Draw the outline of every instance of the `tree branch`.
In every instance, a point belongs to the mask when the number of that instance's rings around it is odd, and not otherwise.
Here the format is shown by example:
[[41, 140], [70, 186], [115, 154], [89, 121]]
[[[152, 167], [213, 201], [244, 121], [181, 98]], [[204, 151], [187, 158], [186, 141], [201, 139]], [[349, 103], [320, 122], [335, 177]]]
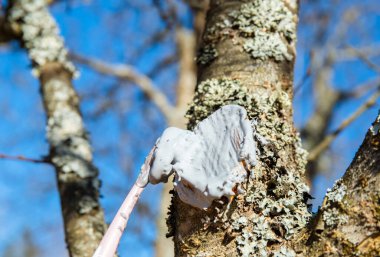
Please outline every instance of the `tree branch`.
[[348, 48], [349, 48], [356, 54], [358, 58], [364, 62], [368, 67], [369, 68], [378, 73], [380, 73], [380, 66], [379, 66], [371, 61], [368, 56], [362, 53], [362, 52], [355, 48], [351, 46], [348, 46]]
[[363, 55], [368, 57], [372, 57], [379, 56], [380, 54], [380, 45], [371, 45], [369, 46], [359, 47], [352, 49], [352, 47], [348, 46], [342, 49], [337, 49], [336, 54], [336, 59], [341, 62], [354, 60], [358, 58], [358, 54]]
[[[350, 26], [359, 16], [359, 11], [353, 8], [347, 8], [344, 12], [341, 18], [335, 26], [326, 43], [315, 50], [311, 56], [311, 65], [313, 77], [314, 101], [315, 111], [309, 119], [306, 125], [302, 130], [301, 133], [305, 147], [309, 150], [315, 148], [327, 135], [329, 127], [333, 119], [335, 110], [337, 105], [348, 99], [347, 94], [339, 92], [332, 84], [334, 71], [334, 67], [338, 61], [336, 53]], [[318, 156], [308, 161], [306, 172], [306, 176], [310, 186], [316, 175], [326, 166]], [[320, 28], [327, 34], [329, 30], [325, 27]]]
[[367, 133], [363, 142], [346, 172], [342, 178], [336, 182], [332, 190], [328, 192], [320, 209], [310, 235], [299, 241], [297, 248], [306, 256], [314, 257], [319, 256], [379, 256], [380, 252], [379, 234], [380, 228], [379, 224], [380, 216], [379, 212], [380, 190], [380, 174], [379, 170], [380, 164], [380, 113]]
[[0, 154], [0, 159], [5, 159], [9, 160], [22, 161], [35, 163], [39, 163], [52, 164], [49, 158], [39, 159], [30, 158], [22, 156], [23, 155], [11, 156], [13, 155]]
[[356, 119], [363, 113], [374, 105], [376, 104], [376, 100], [379, 98], [380, 94], [380, 90], [378, 89], [370, 98], [353, 113], [350, 117], [346, 119], [330, 134], [324, 138], [322, 142], [321, 142], [315, 147], [311, 150], [308, 156], [308, 161], [312, 161], [320, 155], [333, 141], [339, 134], [342, 131]]
[[76, 62], [87, 66], [102, 74], [107, 75], [114, 76], [122, 80], [130, 81], [138, 86], [146, 95], [157, 107], [162, 113], [165, 117], [168, 122], [177, 119], [177, 114], [174, 107], [170, 103], [166, 96], [158, 89], [154, 85], [152, 81], [146, 76], [140, 73], [132, 67], [127, 65], [121, 64], [115, 65], [103, 62], [99, 60], [91, 59], [71, 53], [70, 58]]
[[12, 40], [16, 38], [15, 34], [14, 33], [10, 27], [8, 21], [7, 23], [6, 17], [0, 16], [0, 44], [5, 43], [7, 43]]

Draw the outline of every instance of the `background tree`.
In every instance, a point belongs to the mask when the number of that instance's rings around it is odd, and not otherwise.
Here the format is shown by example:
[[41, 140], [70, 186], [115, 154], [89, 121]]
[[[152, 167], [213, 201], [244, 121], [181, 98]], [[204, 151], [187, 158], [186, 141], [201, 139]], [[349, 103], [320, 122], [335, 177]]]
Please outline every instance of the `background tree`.
[[[46, 1], [60, 28], [70, 51], [70, 57], [79, 67], [82, 75], [74, 82], [79, 93], [85, 122], [91, 133], [94, 145], [94, 159], [104, 183], [102, 191], [107, 220], [111, 218], [146, 154], [156, 138], [167, 124], [183, 125], [185, 121], [180, 119], [190, 98], [188, 93], [181, 94], [189, 100], [180, 100], [180, 88], [189, 90], [195, 84], [194, 63], [189, 62], [194, 51], [180, 49], [195, 49], [191, 42], [196, 41], [202, 48], [198, 57], [200, 73], [196, 99], [204, 100], [202, 89], [222, 85], [222, 89], [232, 89], [232, 95], [248, 84], [257, 94], [267, 95], [272, 90], [272, 112], [262, 112], [263, 103], [257, 103], [257, 97], [250, 97], [257, 109], [252, 115], [266, 121], [283, 125], [262, 131], [264, 135], [275, 135], [274, 144], [262, 149], [264, 154], [273, 153], [256, 172], [257, 178], [265, 176], [256, 186], [273, 190], [265, 173], [273, 167], [273, 158], [277, 159], [275, 171], [301, 170], [301, 165], [287, 166], [287, 162], [277, 164], [285, 154], [274, 150], [282, 143], [290, 149], [297, 149], [290, 141], [295, 139], [292, 130], [282, 134], [282, 129], [291, 128], [290, 105], [279, 106], [286, 96], [291, 97], [292, 65], [288, 55], [284, 55], [286, 60], [278, 60], [272, 56], [265, 60], [257, 61], [257, 52], [248, 50], [258, 42], [249, 39], [255, 31], [247, 25], [243, 34], [239, 33], [240, 25], [223, 24], [214, 31], [206, 31], [203, 44], [201, 38], [207, 1], [101, 1]], [[328, 4], [323, 1], [302, 1], [300, 16], [295, 77], [294, 103], [295, 121], [301, 132], [307, 149], [315, 155], [308, 165], [309, 183], [315, 185], [316, 207], [320, 203], [325, 191], [348, 165], [366, 130], [375, 116], [378, 108], [373, 108], [364, 115], [357, 117], [376, 102], [376, 95], [372, 95], [378, 87], [378, 70], [379, 38], [376, 18], [379, 11], [375, 1], [335, 1]], [[25, 162], [2, 161], [0, 165], [3, 193], [0, 200], [4, 207], [0, 215], [0, 222], [8, 225], [2, 234], [0, 252], [26, 228], [30, 229], [40, 256], [66, 256], [58, 201], [54, 183], [55, 177], [48, 165], [30, 163], [30, 161], [45, 162], [44, 158], [38, 159], [38, 153], [45, 156], [48, 150], [44, 140], [44, 115], [38, 94], [37, 81], [31, 77], [25, 52], [15, 42], [14, 28], [8, 23], [9, 10], [5, 1], [0, 22], [0, 38], [3, 43], [0, 76], [3, 88], [1, 108], [4, 114], [1, 126], [0, 151], [6, 160], [21, 154]], [[150, 189], [145, 195], [136, 215], [130, 225], [131, 232], [126, 236], [121, 247], [121, 256], [126, 251], [139, 255], [150, 254], [155, 240], [155, 227], [151, 220], [158, 212], [157, 189]], [[251, 53], [243, 58], [254, 76], [248, 81], [239, 59], [247, 53], [243, 51], [231, 56], [240, 62], [226, 70], [222, 63], [234, 60], [222, 58], [241, 48], [243, 41], [247, 41], [245, 49]], [[225, 13], [227, 20], [234, 20], [229, 11], [240, 11], [238, 3], [231, 1], [229, 7], [210, 11], [207, 28], [216, 22], [215, 13]], [[238, 251], [243, 246], [236, 243], [248, 226], [243, 224], [239, 230], [228, 233], [229, 249]], [[323, 249], [334, 250], [340, 238], [330, 236], [344, 232], [326, 227], [321, 234], [324, 238], [334, 238], [335, 242], [326, 242]], [[280, 227], [276, 240], [269, 240], [271, 249], [277, 250], [279, 242], [289, 241], [283, 235], [290, 232]], [[262, 224], [270, 223], [270, 230], [291, 216], [282, 214]], [[286, 28], [285, 43], [294, 46], [295, 29]], [[198, 249], [199, 240], [197, 239], [178, 250], [192, 252]], [[193, 108], [192, 124], [207, 114]], [[257, 76], [271, 66], [275, 71], [265, 78]], [[326, 210], [343, 211], [326, 200]], [[296, 9], [286, 2], [285, 7], [295, 17]], [[183, 30], [195, 40], [181, 40]], [[235, 42], [225, 53], [223, 44], [228, 43]], [[219, 81], [207, 84], [201, 83], [214, 77]], [[265, 48], [260, 48], [262, 54], [277, 48]], [[219, 38], [213, 38], [221, 29], [224, 34]], [[271, 123], [259, 124], [260, 131]], [[361, 247], [375, 243], [369, 239]], [[367, 206], [367, 199], [362, 198], [361, 205]], [[377, 181], [370, 180], [367, 190]], [[314, 245], [314, 250], [322, 249], [319, 245]], [[254, 70], [255, 64], [264, 69]], [[246, 1], [251, 5], [260, 1]], [[287, 49], [291, 57], [294, 49]], [[216, 235], [224, 235], [222, 228]], [[344, 182], [345, 187], [350, 188], [349, 182]], [[318, 146], [319, 141], [328, 148]], [[280, 82], [273, 83], [279, 75]], [[335, 135], [340, 136], [330, 144]], [[55, 242], [46, 246], [45, 241]], [[214, 40], [218, 44], [209, 47]], [[21, 192], [28, 192], [26, 196], [21, 196]], [[349, 218], [347, 224], [355, 224]], [[264, 78], [271, 81], [263, 84]], [[291, 233], [300, 230], [297, 226]], [[365, 179], [359, 185], [366, 185]], [[164, 244], [157, 240], [157, 246]], [[232, 75], [233, 83], [228, 82]]]

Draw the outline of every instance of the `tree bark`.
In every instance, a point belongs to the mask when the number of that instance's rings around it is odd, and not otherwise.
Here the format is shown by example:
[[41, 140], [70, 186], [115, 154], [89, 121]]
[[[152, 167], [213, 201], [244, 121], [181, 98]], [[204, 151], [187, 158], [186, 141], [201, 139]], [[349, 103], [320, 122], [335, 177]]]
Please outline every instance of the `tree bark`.
[[65, 229], [66, 242], [70, 256], [75, 257], [91, 257], [101, 239], [106, 227], [104, 220], [104, 214], [99, 202], [99, 190], [100, 182], [98, 178], [98, 171], [92, 161], [92, 153], [88, 133], [85, 129], [79, 107], [79, 99], [72, 85], [72, 78], [76, 72], [72, 63], [67, 60], [67, 52], [55, 21], [48, 11], [44, 1], [17, 0], [11, 2], [8, 11], [7, 18], [10, 26], [26, 50], [32, 62], [34, 74], [39, 78], [42, 98], [47, 116], [47, 137], [50, 147], [50, 159], [56, 170], [58, 184]]
[[343, 179], [337, 183], [333, 190], [327, 194], [324, 204], [316, 218], [311, 218], [307, 203], [309, 196], [304, 177], [307, 153], [300, 147], [300, 140], [293, 124], [292, 107], [293, 79], [298, 1], [272, 0], [249, 0], [244, 1], [230, 0], [212, 0], [207, 17], [207, 23], [198, 60], [198, 82], [193, 103], [188, 111], [189, 129], [223, 105], [236, 104], [246, 107], [250, 119], [256, 120], [255, 130], [268, 141], [266, 144], [259, 142], [258, 164], [250, 170], [250, 177], [246, 184], [246, 193], [237, 196], [226, 206], [226, 202], [216, 202], [207, 210], [200, 210], [184, 204], [174, 191], [169, 222], [169, 226], [174, 239], [176, 256], [379, 256], [379, 169], [379, 117], [368, 133], [365, 141]]
[[332, 190], [327, 193], [322, 206], [318, 214], [313, 228], [300, 244], [296, 245], [305, 256], [380, 256], [380, 186], [380, 114], [375, 121], [367, 133], [363, 142], [346, 172], [344, 176], [336, 182]]
[[273, 253], [293, 250], [287, 248], [286, 243], [304, 227], [310, 218], [306, 203], [308, 189], [302, 178], [305, 168], [305, 153], [300, 147], [300, 142], [294, 127], [292, 117], [292, 92], [295, 38], [297, 15], [297, 1], [219, 1], [213, 0], [209, 9], [201, 51], [198, 61], [199, 66], [198, 83], [193, 104], [188, 113], [190, 121], [189, 129], [223, 105], [236, 104], [243, 106], [247, 109], [250, 119], [255, 119], [258, 123], [255, 129], [268, 140], [269, 144], [260, 146], [259, 163], [251, 171], [252, 175], [246, 185], [246, 194], [238, 196], [233, 200], [228, 210], [220, 210], [223, 206], [216, 203], [207, 211], [195, 209], [181, 202], [175, 194], [171, 210], [170, 226], [174, 237], [176, 256], [268, 256]]
[[79, 110], [79, 99], [71, 83], [71, 74], [58, 63], [48, 63], [41, 70], [40, 80], [42, 97], [47, 115], [47, 135], [50, 146], [50, 157], [52, 162], [56, 169], [62, 212], [64, 220], [66, 241], [70, 256], [75, 257], [91, 257], [95, 251], [105, 231], [106, 225], [104, 221], [104, 214], [99, 201], [99, 190], [100, 182], [98, 178], [98, 171], [92, 162], [92, 154], [87, 131], [84, 129], [84, 125]]

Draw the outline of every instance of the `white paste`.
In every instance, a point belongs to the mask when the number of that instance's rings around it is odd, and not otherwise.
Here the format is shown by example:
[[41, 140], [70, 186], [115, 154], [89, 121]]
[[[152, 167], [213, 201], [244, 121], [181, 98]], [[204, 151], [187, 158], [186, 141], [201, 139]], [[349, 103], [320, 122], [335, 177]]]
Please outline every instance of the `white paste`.
[[228, 105], [219, 109], [197, 125], [194, 130], [194, 132], [172, 127], [166, 129], [161, 137], [157, 140], [151, 168], [149, 174], [149, 182], [156, 184], [160, 182], [167, 182], [168, 177], [174, 172], [175, 174], [175, 188], [181, 200], [186, 203], [198, 208], [208, 208], [211, 204], [213, 200], [221, 198], [223, 196], [229, 197], [235, 195], [237, 191], [241, 191], [239, 185], [247, 178], [247, 172], [245, 166], [256, 165], [256, 144], [253, 137], [254, 133], [246, 112], [245, 108], [235, 105]]

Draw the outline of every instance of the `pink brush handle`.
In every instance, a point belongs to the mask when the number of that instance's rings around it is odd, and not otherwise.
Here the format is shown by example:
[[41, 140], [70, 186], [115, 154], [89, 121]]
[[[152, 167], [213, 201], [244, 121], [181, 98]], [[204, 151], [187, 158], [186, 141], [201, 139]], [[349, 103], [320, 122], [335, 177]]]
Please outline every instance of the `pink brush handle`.
[[126, 226], [130, 215], [140, 195], [144, 189], [144, 187], [141, 187], [135, 183], [125, 199], [122, 205], [114, 218], [107, 231], [94, 254], [93, 257], [113, 257], [115, 253], [121, 237]]
[[146, 158], [144, 163], [141, 168], [139, 176], [118, 211], [93, 256], [94, 257], [113, 257], [115, 253], [121, 237], [126, 226], [130, 215], [136, 203], [145, 187], [149, 182], [149, 175], [150, 167], [152, 163], [154, 151], [157, 148], [154, 146]]

